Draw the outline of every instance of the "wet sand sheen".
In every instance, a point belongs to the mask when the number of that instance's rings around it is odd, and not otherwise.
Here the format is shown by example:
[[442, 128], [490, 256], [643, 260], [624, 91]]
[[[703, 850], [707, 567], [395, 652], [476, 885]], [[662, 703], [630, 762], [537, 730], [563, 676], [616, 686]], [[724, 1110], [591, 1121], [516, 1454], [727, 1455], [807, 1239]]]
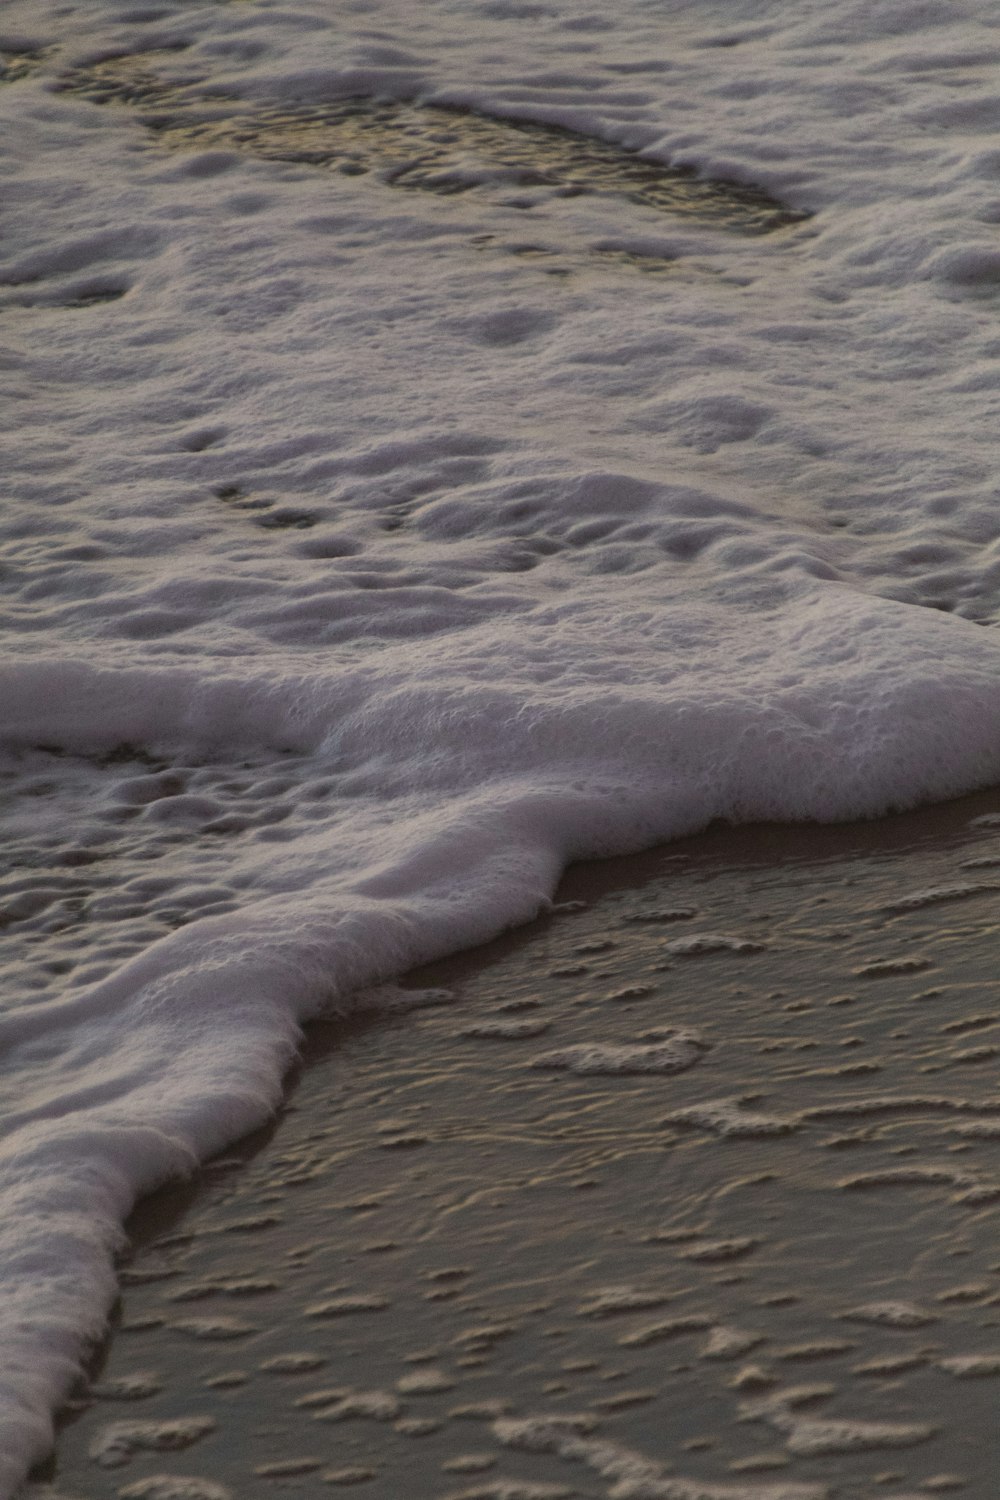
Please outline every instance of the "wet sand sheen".
[[995, 991], [995, 931], [1000, 905], [1000, 803], [993, 793], [875, 824], [844, 828], [716, 830], [641, 858], [574, 869], [552, 915], [496, 944], [406, 977], [396, 1018], [316, 1027], [280, 1121], [185, 1185], [156, 1194], [134, 1216], [116, 1330], [67, 1422], [48, 1478], [64, 1496], [157, 1500], [357, 1492], [374, 1498], [549, 1500], [570, 1495], [669, 1500], [809, 1500], [953, 1492], [988, 1500], [1000, 1462], [994, 1403], [1000, 1370], [1000, 1085], [1000, 1008]]

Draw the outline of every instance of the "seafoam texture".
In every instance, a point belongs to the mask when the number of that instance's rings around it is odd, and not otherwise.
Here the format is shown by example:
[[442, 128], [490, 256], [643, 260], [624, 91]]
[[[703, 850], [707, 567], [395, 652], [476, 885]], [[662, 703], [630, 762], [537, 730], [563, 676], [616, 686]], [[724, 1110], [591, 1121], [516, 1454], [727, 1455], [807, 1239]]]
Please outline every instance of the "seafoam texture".
[[[50, 1441], [50, 1415], [113, 1296], [112, 1250], [134, 1195], [252, 1126], [273, 1103], [301, 1021], [421, 960], [477, 941], [539, 910], [567, 859], [637, 848], [724, 818], [848, 818], [984, 785], [1000, 776], [996, 419], [1000, 381], [997, 110], [1000, 21], [986, 0], [760, 0], [714, 4], [446, 3], [379, 0], [332, 14], [324, 2], [138, 6], [10, 1], [0, 17], [4, 436], [2, 734], [4, 1132], [0, 1155], [0, 1491], [7, 1495]], [[766, 192], [809, 217], [762, 236], [637, 200], [605, 174], [591, 191], [482, 160], [458, 129], [449, 179], [433, 182], [398, 133], [356, 171], [266, 157], [260, 125], [359, 96], [467, 107], [497, 118], [546, 123]], [[213, 145], [188, 127], [241, 114], [257, 121], [242, 143], [227, 125]]]

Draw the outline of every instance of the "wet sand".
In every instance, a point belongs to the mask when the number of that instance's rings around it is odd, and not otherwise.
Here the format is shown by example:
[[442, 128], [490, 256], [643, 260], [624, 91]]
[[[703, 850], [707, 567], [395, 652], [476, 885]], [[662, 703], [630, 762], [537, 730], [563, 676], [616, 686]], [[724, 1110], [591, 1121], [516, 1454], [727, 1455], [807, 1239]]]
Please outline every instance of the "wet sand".
[[[133, 111], [165, 148], [183, 151], [223, 150], [355, 176], [373, 175], [385, 185], [451, 197], [493, 185], [505, 195], [507, 208], [538, 207], [539, 197], [523, 198], [524, 191], [555, 199], [595, 193], [614, 196], [639, 207], [745, 234], [768, 234], [803, 222], [811, 215], [785, 206], [760, 189], [737, 182], [702, 178], [691, 169], [664, 165], [589, 135], [554, 125], [480, 114], [464, 107], [358, 95], [318, 102], [238, 103], [196, 72], [170, 76], [177, 55], [157, 49], [102, 59], [60, 72], [58, 88], [100, 104]], [[0, 53], [15, 76], [23, 76], [39, 58], [28, 53]]]
[[993, 792], [918, 813], [853, 827], [717, 829], [646, 856], [573, 869], [550, 915], [490, 946], [406, 976], [396, 1017], [316, 1025], [278, 1121], [186, 1183], [155, 1194], [134, 1214], [112, 1334], [63, 1424], [56, 1453], [33, 1492], [92, 1500], [214, 1500], [355, 1492], [375, 1500], [548, 1500], [573, 1496], [636, 1500], [863, 1500], [954, 1492], [969, 1500], [993, 1500], [1000, 1450], [995, 1410], [1000, 1374], [1000, 1003], [996, 991], [996, 932], [1000, 909], [1000, 794]]

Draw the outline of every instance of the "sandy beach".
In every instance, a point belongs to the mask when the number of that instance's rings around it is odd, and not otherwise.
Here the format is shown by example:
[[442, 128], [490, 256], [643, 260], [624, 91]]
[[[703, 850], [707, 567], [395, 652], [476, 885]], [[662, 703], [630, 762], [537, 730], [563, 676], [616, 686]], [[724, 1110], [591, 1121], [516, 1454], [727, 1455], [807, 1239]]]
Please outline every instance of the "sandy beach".
[[955, 1492], [967, 1500], [992, 1500], [1000, 1457], [995, 1401], [1000, 1368], [1000, 1111], [996, 928], [1000, 905], [1000, 800], [993, 792], [919, 812], [847, 827], [717, 829], [638, 858], [576, 867], [566, 876], [551, 914], [487, 947], [405, 976], [396, 1017], [315, 1024], [275, 1124], [134, 1213], [114, 1325], [31, 1493], [83, 1500], [213, 1500], [354, 1490], [374, 1500], [547, 1500], [570, 1496], [674, 1500], [864, 1500]]

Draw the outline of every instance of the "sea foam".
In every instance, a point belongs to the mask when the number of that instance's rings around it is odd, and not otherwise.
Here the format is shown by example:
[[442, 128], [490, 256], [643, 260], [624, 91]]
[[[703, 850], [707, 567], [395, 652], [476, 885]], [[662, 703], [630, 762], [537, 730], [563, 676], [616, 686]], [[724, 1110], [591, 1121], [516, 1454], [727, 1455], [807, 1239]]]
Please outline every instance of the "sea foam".
[[[1000, 24], [984, 1], [754, 5], [750, 21], [721, 6], [676, 7], [669, 23], [628, 2], [590, 34], [569, 0], [520, 20], [516, 8], [429, 3], [416, 37], [407, 4], [381, 0], [332, 28], [323, 2], [124, 11], [107, 0], [82, 16], [12, 0], [0, 31], [6, 238], [0, 254], [0, 307], [5, 323], [5, 656], [0, 668], [4, 787], [4, 1130], [0, 1167], [0, 1492], [9, 1494], [51, 1441], [51, 1416], [114, 1297], [113, 1254], [134, 1197], [249, 1130], [273, 1107], [305, 1019], [363, 1007], [406, 967], [483, 940], [544, 908], [567, 861], [646, 847], [721, 819], [868, 818], [1000, 779], [1000, 520], [996, 517], [995, 80]], [[767, 236], [636, 200], [606, 172], [572, 192], [484, 167], [461, 136], [461, 109], [552, 126], [712, 178], [758, 187], [792, 212]], [[448, 192], [375, 151], [354, 174], [265, 153], [266, 123], [357, 96], [450, 106], [466, 168]], [[243, 112], [253, 128], [211, 150], [184, 131]], [[79, 82], [117, 58], [133, 90]]]

